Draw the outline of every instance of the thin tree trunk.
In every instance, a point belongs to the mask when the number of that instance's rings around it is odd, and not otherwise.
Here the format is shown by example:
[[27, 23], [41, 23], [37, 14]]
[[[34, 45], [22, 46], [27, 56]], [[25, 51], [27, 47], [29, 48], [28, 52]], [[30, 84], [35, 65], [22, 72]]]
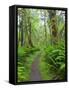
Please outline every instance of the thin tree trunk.
[[24, 26], [23, 24], [24, 20], [23, 22], [23, 16], [22, 14], [22, 19], [21, 30], [21, 46], [25, 45], [24, 44], [24, 40], [23, 29], [24, 29], [23, 26]]
[[44, 11], [44, 24], [45, 36], [45, 42], [47, 46], [47, 36], [46, 25], [46, 11]]

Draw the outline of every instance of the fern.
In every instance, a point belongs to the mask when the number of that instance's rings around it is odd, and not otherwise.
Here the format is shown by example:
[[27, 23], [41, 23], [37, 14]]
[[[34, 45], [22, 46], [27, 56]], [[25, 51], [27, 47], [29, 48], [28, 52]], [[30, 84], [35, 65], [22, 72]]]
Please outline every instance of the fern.
[[[56, 47], [52, 46], [47, 47], [45, 50], [45, 57], [44, 55], [45, 59], [45, 62], [52, 66], [53, 70], [57, 69], [56, 70], [57, 74], [55, 75], [59, 77], [58, 79], [64, 79], [65, 67], [65, 49], [63, 44], [60, 45], [62, 46], [57, 45]], [[54, 73], [56, 72], [54, 71], [53, 71]], [[62, 74], [63, 74], [63, 75], [62, 76]]]

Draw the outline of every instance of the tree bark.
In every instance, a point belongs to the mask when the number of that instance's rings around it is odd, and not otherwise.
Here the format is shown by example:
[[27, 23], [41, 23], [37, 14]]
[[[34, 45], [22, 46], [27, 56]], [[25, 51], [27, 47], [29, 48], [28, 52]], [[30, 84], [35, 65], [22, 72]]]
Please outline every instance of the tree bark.
[[45, 36], [45, 42], [47, 46], [47, 36], [46, 25], [46, 11], [44, 9], [44, 24]]
[[21, 46], [25, 45], [24, 44], [24, 16], [22, 12], [22, 15], [21, 20], [22, 18], [21, 25]]
[[29, 30], [28, 28], [29, 33], [28, 31], [29, 35], [28, 36], [28, 41], [30, 46], [33, 47], [33, 45], [31, 37], [32, 32], [31, 27], [31, 17], [29, 14], [28, 21]]
[[48, 11], [49, 13], [50, 23], [51, 35], [52, 44], [56, 44], [58, 42], [57, 31], [57, 24], [56, 11], [54, 10], [50, 10]]

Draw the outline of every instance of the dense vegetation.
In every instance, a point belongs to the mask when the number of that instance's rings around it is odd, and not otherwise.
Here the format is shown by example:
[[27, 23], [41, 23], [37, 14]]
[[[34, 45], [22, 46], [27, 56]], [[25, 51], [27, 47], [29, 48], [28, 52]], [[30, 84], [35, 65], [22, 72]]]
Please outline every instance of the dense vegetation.
[[38, 66], [41, 76], [41, 80], [61, 80], [65, 79], [65, 11], [57, 10], [51, 10], [35, 9], [31, 9], [19, 8], [18, 11], [18, 82], [26, 81], [30, 81], [30, 79], [31, 67], [34, 60], [36, 60], [33, 58], [37, 56], [36, 55], [40, 53], [41, 55], [40, 54], [40, 59], [39, 66]]

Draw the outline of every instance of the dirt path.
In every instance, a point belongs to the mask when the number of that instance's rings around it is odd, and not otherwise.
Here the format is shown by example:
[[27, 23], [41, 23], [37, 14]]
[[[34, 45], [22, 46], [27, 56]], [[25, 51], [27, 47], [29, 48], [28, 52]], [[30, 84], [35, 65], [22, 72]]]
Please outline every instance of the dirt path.
[[41, 79], [41, 77], [39, 69], [39, 63], [40, 57], [40, 53], [38, 53], [34, 59], [34, 61], [32, 65], [31, 70], [30, 80], [33, 81], [40, 81]]

